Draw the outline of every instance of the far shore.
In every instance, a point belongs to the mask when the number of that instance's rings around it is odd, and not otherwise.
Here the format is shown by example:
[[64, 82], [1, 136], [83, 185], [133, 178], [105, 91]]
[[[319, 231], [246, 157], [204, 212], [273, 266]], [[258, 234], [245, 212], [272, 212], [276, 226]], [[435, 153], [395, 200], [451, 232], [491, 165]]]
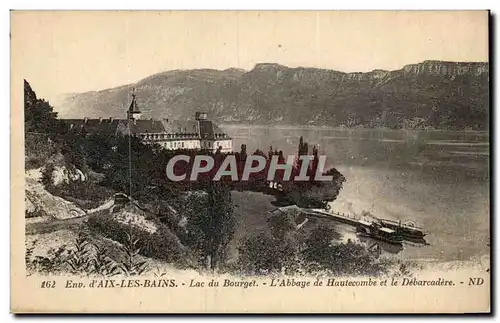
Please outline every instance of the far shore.
[[323, 131], [329, 130], [346, 131], [376, 131], [399, 132], [435, 132], [458, 133], [485, 134], [489, 136], [489, 130], [459, 130], [437, 129], [395, 129], [379, 127], [378, 128], [356, 127], [343, 127], [339, 126], [335, 127], [324, 126], [306, 125], [273, 125], [251, 124], [222, 123], [220, 122], [219, 126], [225, 128], [257, 128], [262, 129], [266, 128], [281, 129], [303, 129]]

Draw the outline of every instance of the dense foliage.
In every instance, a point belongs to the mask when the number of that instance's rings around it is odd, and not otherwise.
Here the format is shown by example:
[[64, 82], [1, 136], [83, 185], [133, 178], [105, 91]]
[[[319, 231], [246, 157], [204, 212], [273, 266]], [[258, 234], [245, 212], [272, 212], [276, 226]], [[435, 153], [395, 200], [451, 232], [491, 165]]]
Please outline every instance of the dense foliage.
[[367, 250], [365, 246], [351, 242], [343, 243], [338, 242], [341, 235], [333, 228], [327, 225], [312, 225], [312, 229], [305, 231], [296, 225], [304, 219], [300, 214], [286, 213], [272, 215], [268, 220], [271, 229], [269, 234], [248, 235], [240, 244], [238, 248], [239, 254], [238, 264], [241, 271], [246, 274], [255, 275], [279, 273], [292, 274], [302, 273], [307, 274], [322, 272], [331, 275], [379, 275], [387, 272], [389, 261], [378, 258], [378, 255]]
[[[139, 257], [145, 257], [185, 266], [215, 270], [227, 268], [228, 248], [234, 237], [238, 220], [234, 216], [231, 190], [244, 190], [261, 192], [275, 196], [280, 203], [294, 203], [308, 207], [315, 203], [323, 204], [336, 198], [345, 180], [337, 170], [332, 169], [325, 172], [334, 176], [334, 181], [326, 183], [312, 180], [301, 182], [282, 182], [279, 171], [274, 180], [280, 184], [279, 189], [269, 188], [266, 176], [270, 160], [277, 155], [281, 164], [285, 162], [282, 152], [270, 149], [267, 155], [258, 149], [253, 154], [264, 156], [267, 162], [265, 170], [254, 175], [248, 182], [214, 181], [209, 173], [195, 181], [170, 182], [165, 175], [165, 168], [169, 159], [178, 154], [187, 154], [193, 157], [197, 154], [211, 154], [216, 161], [215, 173], [227, 153], [201, 151], [169, 151], [155, 145], [145, 145], [138, 138], [64, 131], [48, 103], [38, 99], [26, 82], [26, 126], [30, 131], [48, 133], [50, 137], [41, 136], [30, 137], [50, 146], [51, 156], [43, 156], [45, 164], [42, 181], [47, 189], [74, 202], [87, 201], [101, 202], [115, 192], [124, 192], [131, 200], [128, 207], [141, 209], [150, 216], [157, 229], [153, 232], [147, 232], [131, 225], [116, 220], [112, 214], [102, 213], [92, 214], [85, 225], [93, 234], [119, 242], [123, 250], [119, 250], [120, 259], [110, 260], [106, 247], [99, 244], [91, 245], [86, 236], [77, 236], [73, 247], [68, 249], [64, 246], [54, 251], [52, 255], [29, 261], [35, 270], [51, 272], [65, 264], [68, 270], [77, 273], [115, 274], [121, 272], [130, 275], [141, 274], [147, 264]], [[297, 229], [299, 219], [295, 216], [276, 216], [269, 219], [270, 234], [253, 235], [250, 231], [239, 247], [239, 270], [244, 273], [278, 272], [297, 273], [303, 271], [325, 270], [341, 274], [352, 271], [374, 274], [382, 271], [364, 247], [350, 244], [331, 244], [336, 235], [329, 231], [315, 231], [307, 235]], [[87, 174], [87, 181], [77, 181], [55, 185], [52, 180], [54, 155], [62, 156], [58, 162], [68, 169], [77, 169]], [[240, 174], [249, 154], [243, 144], [240, 151], [234, 153]], [[306, 174], [315, 174], [318, 163], [317, 150], [313, 149], [314, 158]], [[302, 156], [310, 153], [308, 146], [301, 138], [297, 153]], [[187, 164], [180, 170], [189, 173], [193, 165]], [[295, 175], [300, 169], [301, 163], [297, 162], [293, 170]], [[33, 165], [40, 164], [33, 160]]]
[[24, 103], [25, 125], [25, 132], [29, 132], [50, 133], [58, 131], [63, 127], [62, 123], [57, 118], [57, 113], [53, 111], [53, 107], [49, 103], [43, 99], [37, 98], [36, 94], [32, 89], [29, 83], [24, 79]]

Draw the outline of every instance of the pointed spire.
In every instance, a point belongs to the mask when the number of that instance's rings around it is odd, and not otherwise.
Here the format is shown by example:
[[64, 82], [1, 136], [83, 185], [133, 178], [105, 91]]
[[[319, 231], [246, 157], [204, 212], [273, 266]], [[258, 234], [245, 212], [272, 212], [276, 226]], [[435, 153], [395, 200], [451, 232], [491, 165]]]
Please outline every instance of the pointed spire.
[[132, 101], [127, 112], [127, 118], [130, 119], [135, 119], [133, 120], [140, 118], [141, 112], [137, 106], [135, 88], [132, 89], [132, 90]]
[[136, 100], [136, 97], [135, 88], [133, 88], [132, 93], [132, 101], [129, 107], [129, 109], [128, 111], [132, 113], [139, 113], [141, 112], [138, 108]]

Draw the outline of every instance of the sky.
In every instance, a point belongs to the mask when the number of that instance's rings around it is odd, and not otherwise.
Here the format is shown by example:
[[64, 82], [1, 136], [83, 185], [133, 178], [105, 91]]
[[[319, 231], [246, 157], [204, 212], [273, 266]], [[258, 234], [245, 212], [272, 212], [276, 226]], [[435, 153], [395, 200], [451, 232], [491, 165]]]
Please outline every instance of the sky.
[[469, 61], [488, 62], [488, 13], [484, 11], [251, 11], [242, 12], [212, 11], [171, 12], [166, 11], [15, 11], [11, 13], [11, 76], [28, 80], [39, 97], [55, 100], [59, 94], [100, 90], [135, 82], [152, 74], [168, 70], [204, 68], [224, 69], [233, 67], [251, 70], [255, 64], [264, 62], [277, 63], [291, 67], [299, 66], [325, 68], [349, 72], [363, 72], [379, 69], [393, 70], [426, 60]]

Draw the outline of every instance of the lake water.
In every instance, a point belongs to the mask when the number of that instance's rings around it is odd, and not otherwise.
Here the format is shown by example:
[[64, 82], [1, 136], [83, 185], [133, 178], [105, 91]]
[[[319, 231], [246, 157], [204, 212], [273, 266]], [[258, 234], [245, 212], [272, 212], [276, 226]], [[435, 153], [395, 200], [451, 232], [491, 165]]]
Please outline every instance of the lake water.
[[309, 144], [310, 150], [315, 145], [319, 145], [320, 153], [327, 155], [327, 167], [336, 167], [347, 179], [337, 200], [331, 204], [333, 211], [361, 214], [365, 210], [379, 217], [403, 221], [412, 220], [430, 232], [426, 239], [429, 245], [404, 244], [404, 249], [395, 255], [406, 259], [445, 260], [464, 260], [489, 253], [490, 200], [489, 191], [489, 133], [432, 131], [400, 131], [361, 129], [296, 128], [292, 127], [280, 128], [237, 126], [222, 126], [226, 132], [233, 137], [235, 150], [239, 150], [240, 145], [245, 143], [249, 153], [258, 148], [267, 152], [270, 146], [291, 155], [296, 152], [300, 136]]

